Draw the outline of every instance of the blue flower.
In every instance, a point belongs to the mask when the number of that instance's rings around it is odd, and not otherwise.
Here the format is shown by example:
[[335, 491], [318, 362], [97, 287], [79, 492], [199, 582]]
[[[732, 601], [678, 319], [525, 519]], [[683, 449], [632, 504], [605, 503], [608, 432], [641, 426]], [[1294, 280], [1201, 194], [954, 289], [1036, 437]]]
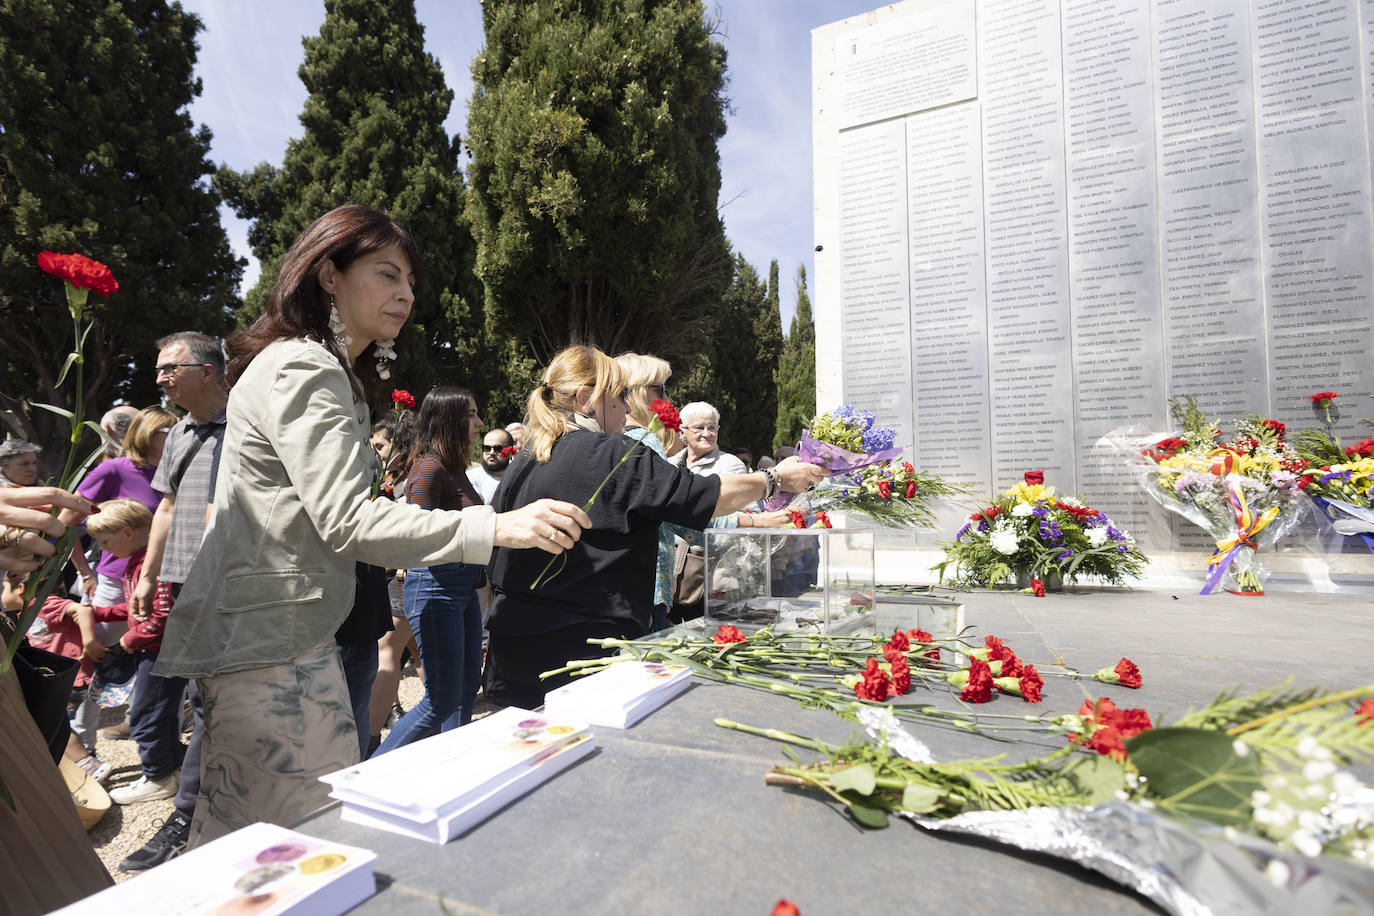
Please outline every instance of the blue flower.
[[1057, 524], [1048, 520], [1044, 520], [1040, 522], [1039, 531], [1042, 538], [1050, 545], [1059, 545], [1062, 541], [1062, 534]]
[[1067, 548], [1059, 553], [1056, 558], [1061, 563], [1072, 559], [1075, 555], [1075, 551], [1071, 549]]
[[1121, 544], [1117, 546], [1116, 551], [1119, 553], [1124, 553], [1128, 552], [1129, 548], [1126, 544]]
[[956, 534], [955, 540], [957, 541], [961, 539], [963, 535], [969, 531], [973, 524], [969, 523], [963, 526]]
[[1099, 513], [1089, 518], [1090, 525], [1093, 527], [1099, 527], [1105, 525], [1109, 525], [1110, 521], [1109, 517], [1104, 513]]
[[1042, 503], [1037, 503], [1031, 510], [1032, 515], [1043, 518], [1048, 515], [1048, 508]]
[[1338, 479], [1342, 481], [1348, 481], [1351, 477], [1352, 473], [1349, 469], [1345, 471], [1327, 473], [1320, 479], [1320, 483], [1324, 484], [1329, 482], [1334, 479]]
[[895, 429], [880, 427], [871, 427], [863, 433], [863, 447], [865, 452], [870, 454], [892, 448], [895, 440]]
[[980, 521], [977, 526], [977, 530], [981, 532], [986, 532], [990, 529], [986, 521]]
[[1109, 525], [1108, 528], [1108, 538], [1113, 541], [1125, 541], [1125, 536], [1119, 529]]

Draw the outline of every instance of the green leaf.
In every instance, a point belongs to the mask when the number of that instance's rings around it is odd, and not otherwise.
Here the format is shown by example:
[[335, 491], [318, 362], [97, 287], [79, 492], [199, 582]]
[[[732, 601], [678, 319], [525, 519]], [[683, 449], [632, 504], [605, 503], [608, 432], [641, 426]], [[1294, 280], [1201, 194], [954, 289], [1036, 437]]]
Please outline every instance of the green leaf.
[[849, 803], [848, 810], [852, 817], [862, 825], [871, 829], [881, 829], [887, 827], [889, 822], [887, 813], [880, 808], [875, 807], [868, 803], [866, 798], [861, 797], [855, 797], [853, 793], [846, 792], [844, 796]]
[[67, 374], [71, 367], [76, 361], [78, 354], [77, 352], [72, 352], [67, 355], [66, 360], [62, 366], [58, 377], [54, 387], [60, 387], [65, 380]]
[[1112, 800], [1116, 797], [1116, 793], [1125, 787], [1125, 767], [1120, 763], [1106, 755], [1076, 755], [1040, 784], [1043, 791], [1064, 795], [1066, 804], [1095, 804]]
[[942, 797], [941, 792], [933, 786], [919, 783], [912, 783], [907, 785], [903, 792], [901, 807], [906, 810], [916, 813], [927, 813], [935, 810], [940, 804]]
[[1173, 727], [1147, 731], [1124, 742], [1132, 762], [1147, 781], [1148, 796], [1169, 812], [1192, 815], [1222, 825], [1245, 825], [1250, 818], [1252, 792], [1261, 787], [1259, 754], [1253, 750], [1243, 758], [1235, 752], [1233, 739], [1225, 734], [1209, 730]]
[[872, 766], [867, 763], [860, 763], [829, 775], [828, 782], [838, 792], [852, 791], [862, 796], [870, 796], [876, 787], [876, 777]]
[[57, 406], [44, 403], [36, 402], [29, 402], [31, 406], [40, 408], [62, 416], [70, 422], [74, 420], [74, 416], [73, 412]]

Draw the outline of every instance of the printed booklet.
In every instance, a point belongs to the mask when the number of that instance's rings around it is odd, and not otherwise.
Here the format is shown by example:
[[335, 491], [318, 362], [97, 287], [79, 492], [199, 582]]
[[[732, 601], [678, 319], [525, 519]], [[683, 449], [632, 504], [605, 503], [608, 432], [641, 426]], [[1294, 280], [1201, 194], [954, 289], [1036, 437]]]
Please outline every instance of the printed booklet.
[[585, 721], [592, 725], [623, 729], [633, 724], [687, 689], [691, 683], [691, 670], [684, 666], [637, 661], [618, 662], [595, 674], [574, 679], [572, 683], [550, 692], [545, 699], [545, 711], [551, 716]]

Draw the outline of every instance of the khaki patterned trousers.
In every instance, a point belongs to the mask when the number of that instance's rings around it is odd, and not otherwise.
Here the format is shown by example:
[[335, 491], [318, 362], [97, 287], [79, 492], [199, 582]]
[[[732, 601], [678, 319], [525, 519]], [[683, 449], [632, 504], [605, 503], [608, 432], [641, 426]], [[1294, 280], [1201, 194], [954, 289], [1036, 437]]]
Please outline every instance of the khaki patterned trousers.
[[332, 643], [283, 664], [197, 679], [204, 706], [201, 788], [191, 828], [190, 849], [258, 821], [286, 825], [328, 803], [328, 788], [318, 777], [358, 763], [359, 745], [351, 703], [337, 647]]

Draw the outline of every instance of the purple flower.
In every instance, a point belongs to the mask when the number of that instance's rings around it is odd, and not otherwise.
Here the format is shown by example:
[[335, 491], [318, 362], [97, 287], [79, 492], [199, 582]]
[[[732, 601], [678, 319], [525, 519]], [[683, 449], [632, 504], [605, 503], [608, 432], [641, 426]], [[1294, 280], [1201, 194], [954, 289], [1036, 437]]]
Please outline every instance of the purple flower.
[[1057, 524], [1048, 520], [1044, 520], [1040, 522], [1039, 531], [1042, 538], [1050, 545], [1059, 545], [1062, 541], [1062, 534]]
[[986, 532], [990, 529], [986, 521], [980, 521], [977, 526], [977, 530], [981, 532]]
[[955, 540], [957, 541], [961, 539], [963, 535], [969, 531], [973, 524], [969, 523], [963, 526], [956, 534]]
[[1344, 471], [1327, 473], [1320, 479], [1320, 483], [1324, 484], [1329, 482], [1334, 479], [1338, 479], [1342, 481], [1348, 481], [1353, 473], [1349, 470]]
[[1104, 513], [1099, 513], [1089, 518], [1090, 526], [1095, 527], [1099, 527], [1105, 525], [1109, 525], [1110, 521], [1109, 517]]
[[865, 431], [862, 436], [864, 451], [870, 454], [892, 448], [895, 440], [895, 429], [873, 426]]
[[1128, 552], [1129, 548], [1126, 544], [1121, 544], [1117, 546], [1116, 551], [1119, 553], [1124, 553]]
[[1056, 559], [1061, 563], [1072, 559], [1075, 555], [1075, 551], [1068, 548], [1066, 548], [1057, 555]]
[[1126, 540], [1125, 535], [1118, 529], [1109, 525], [1108, 528], [1108, 538], [1113, 541], [1121, 542]]
[[1031, 510], [1032, 515], [1043, 518], [1048, 515], [1048, 508], [1042, 503], [1037, 503]]

